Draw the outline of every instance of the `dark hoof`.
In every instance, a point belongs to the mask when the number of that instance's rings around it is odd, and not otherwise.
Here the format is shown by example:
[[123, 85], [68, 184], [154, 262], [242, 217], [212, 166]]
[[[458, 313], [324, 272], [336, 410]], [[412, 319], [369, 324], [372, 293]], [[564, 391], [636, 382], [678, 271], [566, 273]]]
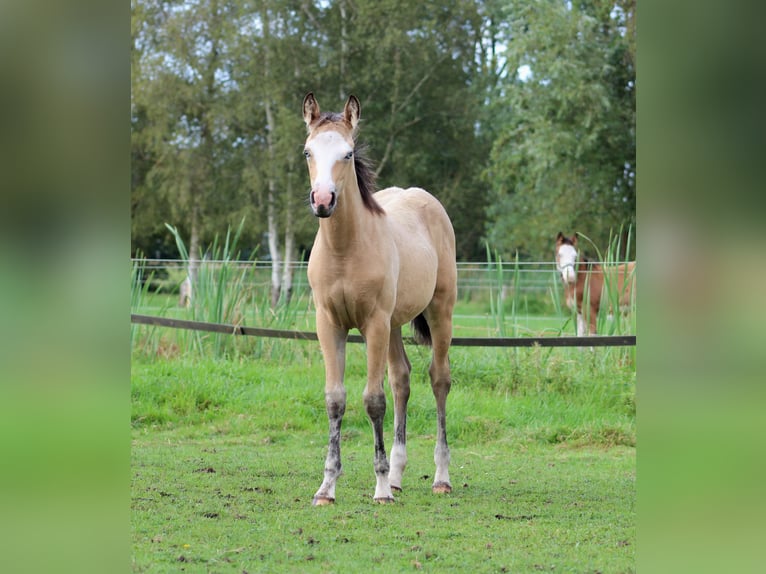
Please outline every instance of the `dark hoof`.
[[396, 500], [392, 497], [386, 497], [384, 498], [376, 498], [373, 500], [379, 504], [394, 504]]
[[392, 491], [400, 493], [402, 492], [402, 488], [400, 486], [396, 486], [392, 485], [390, 487]]
[[452, 493], [452, 488], [450, 484], [442, 482], [432, 485], [432, 492], [435, 494]]
[[331, 498], [315, 496], [312, 501], [312, 506], [323, 506], [330, 505], [334, 504], [335, 500], [334, 498]]

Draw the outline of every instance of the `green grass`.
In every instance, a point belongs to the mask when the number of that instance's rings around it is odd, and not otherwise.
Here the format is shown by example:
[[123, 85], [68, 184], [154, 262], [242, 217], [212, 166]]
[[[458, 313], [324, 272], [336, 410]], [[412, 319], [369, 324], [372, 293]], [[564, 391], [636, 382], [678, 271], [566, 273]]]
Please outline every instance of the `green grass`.
[[[308, 572], [367, 571], [378, 572], [474, 570], [478, 572], [634, 572], [635, 544], [635, 371], [612, 349], [490, 349], [456, 348], [452, 350], [453, 386], [448, 402], [447, 426], [452, 453], [452, 495], [432, 496], [435, 407], [427, 377], [428, 350], [408, 346], [413, 371], [408, 426], [409, 462], [401, 495], [392, 507], [373, 503], [372, 439], [361, 396], [365, 377], [364, 346], [349, 345], [346, 378], [348, 401], [342, 436], [344, 473], [338, 484], [336, 505], [329, 508], [311, 508], [310, 501], [321, 480], [327, 437], [322, 359], [316, 342], [280, 341], [286, 361], [184, 357], [166, 361], [134, 354], [132, 380], [132, 498], [133, 570], [137, 572]], [[391, 448], [392, 408], [386, 414], [387, 446]]]
[[[635, 371], [630, 367], [616, 362], [618, 349], [520, 349], [510, 350], [454, 348], [451, 353], [453, 385], [449, 400], [453, 435], [471, 441], [498, 439], [497, 428], [518, 438], [557, 442], [552, 437], [589, 444], [593, 436], [596, 444], [633, 444], [635, 408]], [[315, 430], [315, 420], [325, 418], [323, 398], [324, 372], [320, 353], [315, 342], [286, 341], [280, 345], [298, 347], [290, 362], [251, 361], [202, 360], [146, 361], [134, 359], [132, 379], [132, 420], [135, 427], [177, 425], [197, 425], [220, 419], [231, 421], [246, 415], [251, 425], [242, 431], [247, 434], [259, 429]], [[433, 433], [435, 411], [427, 373], [429, 357], [425, 348], [409, 346], [409, 353], [413, 366], [409, 430], [416, 433]], [[366, 370], [363, 345], [348, 345], [346, 379], [349, 399], [343, 429], [366, 433], [369, 426], [361, 402]], [[390, 424], [392, 413], [390, 408], [386, 418]]]
[[343, 439], [345, 473], [338, 484], [338, 501], [333, 507], [315, 508], [309, 504], [319, 481], [323, 458], [322, 442], [299, 435], [274, 442], [262, 434], [251, 437], [231, 436], [222, 431], [212, 434], [201, 429], [196, 433], [174, 431], [133, 440], [133, 570], [137, 572], [396, 572], [423, 571], [528, 572], [634, 572], [635, 545], [634, 456], [632, 449], [584, 450], [456, 444], [452, 449], [454, 492], [438, 497], [430, 493], [432, 441], [418, 438], [409, 441], [410, 463], [402, 492], [394, 505], [378, 506], [370, 500], [373, 483], [368, 436]]

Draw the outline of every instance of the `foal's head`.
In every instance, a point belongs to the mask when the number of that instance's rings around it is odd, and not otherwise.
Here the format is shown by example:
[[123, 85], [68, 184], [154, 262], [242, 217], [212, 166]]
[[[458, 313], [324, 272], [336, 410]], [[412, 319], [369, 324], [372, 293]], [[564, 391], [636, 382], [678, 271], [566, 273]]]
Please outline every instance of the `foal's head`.
[[555, 257], [558, 271], [561, 273], [562, 281], [566, 284], [572, 284], [576, 282], [577, 273], [576, 268], [578, 253], [576, 248], [577, 242], [577, 237], [574, 233], [571, 238], [565, 237], [562, 232], [559, 232], [556, 239]]
[[338, 205], [338, 196], [348, 183], [355, 182], [359, 189], [365, 206], [374, 213], [383, 213], [382, 209], [372, 197], [374, 185], [374, 175], [365, 159], [359, 156], [355, 141], [355, 135], [361, 113], [361, 107], [358, 99], [354, 95], [349, 96], [342, 113], [322, 113], [312, 92], [305, 96], [303, 103], [303, 115], [308, 131], [308, 135], [304, 148], [304, 154], [308, 163], [311, 186], [309, 201], [313, 212], [317, 217], [326, 218], [332, 215]]

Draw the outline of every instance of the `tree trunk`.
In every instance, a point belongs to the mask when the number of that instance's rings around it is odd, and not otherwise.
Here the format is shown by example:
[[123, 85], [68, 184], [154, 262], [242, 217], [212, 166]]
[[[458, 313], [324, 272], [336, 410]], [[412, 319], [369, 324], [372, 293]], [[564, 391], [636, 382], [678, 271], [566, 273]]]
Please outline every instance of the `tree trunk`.
[[287, 211], [287, 218], [285, 232], [285, 243], [282, 282], [282, 297], [285, 303], [289, 303], [291, 299], [293, 278], [295, 266], [295, 242], [292, 217], [292, 212], [289, 208]]
[[[268, 239], [269, 251], [272, 263], [271, 274], [270, 302], [272, 309], [278, 305], [281, 293], [281, 265], [279, 245], [279, 234], [277, 194], [277, 185], [274, 172], [275, 166], [275, 147], [274, 136], [276, 124], [272, 107], [272, 99], [269, 89], [264, 98], [266, 121], [266, 141], [269, 164], [267, 170], [267, 186], [268, 192], [267, 201]], [[266, 83], [271, 80], [271, 43], [270, 17], [268, 9], [264, 4], [261, 8], [261, 16], [263, 27], [263, 36], [265, 49], [263, 63], [263, 73]]]
[[281, 290], [281, 279], [280, 275], [281, 263], [279, 247], [279, 242], [278, 229], [275, 212], [273, 195], [274, 193], [270, 185], [269, 196], [268, 223], [268, 241], [272, 264], [271, 273], [271, 280], [270, 299], [272, 307], [276, 307], [279, 302]]
[[[279, 301], [281, 293], [281, 267], [279, 241], [278, 210], [276, 192], [276, 183], [274, 175], [270, 172], [268, 176], [268, 195], [267, 202], [268, 236], [269, 251], [272, 263], [271, 282], [271, 306], [276, 307]], [[267, 121], [267, 146], [270, 165], [274, 165], [275, 158], [273, 136], [275, 126], [271, 104], [268, 100], [265, 105]]]
[[193, 200], [193, 204], [191, 218], [190, 242], [188, 252], [188, 274], [193, 286], [197, 284], [198, 271], [199, 267], [200, 237], [200, 211], [196, 196]]
[[339, 66], [340, 64], [339, 99], [344, 100], [348, 95], [345, 91], [346, 73], [346, 59], [348, 50], [347, 29], [346, 23], [347, 17], [345, 0], [340, 0], [339, 5], [341, 20], [341, 31], [340, 38], [341, 42], [340, 59]]

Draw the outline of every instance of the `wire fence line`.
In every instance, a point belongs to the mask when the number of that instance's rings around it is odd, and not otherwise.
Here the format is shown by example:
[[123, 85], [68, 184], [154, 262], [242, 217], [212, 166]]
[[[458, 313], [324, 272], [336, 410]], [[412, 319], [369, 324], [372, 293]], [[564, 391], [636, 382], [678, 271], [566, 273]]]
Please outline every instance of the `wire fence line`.
[[[457, 262], [459, 296], [470, 297], [475, 291], [484, 292], [497, 287], [500, 282], [506, 292], [513, 288], [513, 277], [518, 272], [522, 280], [518, 284], [519, 291], [526, 293], [545, 293], [551, 288], [557, 286], [558, 277], [555, 262], [551, 261], [510, 261], [488, 262]], [[131, 265], [141, 267], [146, 278], [149, 272], [155, 272], [157, 280], [166, 282], [170, 287], [177, 286], [187, 276], [189, 262], [177, 259], [164, 259], [132, 258]], [[202, 259], [195, 262], [198, 267], [206, 266], [212, 269], [225, 265], [234, 270], [248, 270], [252, 272], [249, 284], [256, 287], [268, 287], [271, 283], [272, 262], [268, 260], [230, 260]], [[293, 289], [308, 289], [307, 270], [308, 263], [304, 261], [280, 262], [282, 270], [286, 266], [293, 271]]]
[[[474, 337], [453, 337], [451, 346], [482, 347], [579, 347], [636, 346], [636, 335], [618, 335], [616, 336], [595, 336], [511, 337], [484, 338]], [[220, 333], [233, 335], [318, 341], [317, 333], [312, 332], [248, 327], [239, 325], [212, 323], [135, 314], [131, 314], [131, 322], [135, 324]], [[349, 334], [347, 340], [352, 343], [364, 343], [362, 335]], [[405, 343], [415, 344], [411, 337], [404, 337]]]
[[[546, 272], [555, 271], [556, 265], [553, 260], [550, 261], [529, 261], [469, 262], [457, 261], [458, 273], [463, 272], [495, 270], [499, 267], [509, 272], [518, 267], [523, 271]], [[225, 264], [238, 268], [271, 269], [273, 261], [267, 260], [235, 260], [202, 259], [194, 261], [196, 265], [210, 265], [214, 266]], [[131, 264], [142, 264], [148, 267], [159, 269], [185, 269], [190, 265], [188, 261], [176, 259], [130, 258]], [[284, 267], [286, 265], [295, 270], [305, 270], [308, 266], [308, 261], [290, 261], [286, 263], [283, 261], [279, 264]], [[625, 261], [609, 261], [609, 264], [624, 264], [629, 262]]]

